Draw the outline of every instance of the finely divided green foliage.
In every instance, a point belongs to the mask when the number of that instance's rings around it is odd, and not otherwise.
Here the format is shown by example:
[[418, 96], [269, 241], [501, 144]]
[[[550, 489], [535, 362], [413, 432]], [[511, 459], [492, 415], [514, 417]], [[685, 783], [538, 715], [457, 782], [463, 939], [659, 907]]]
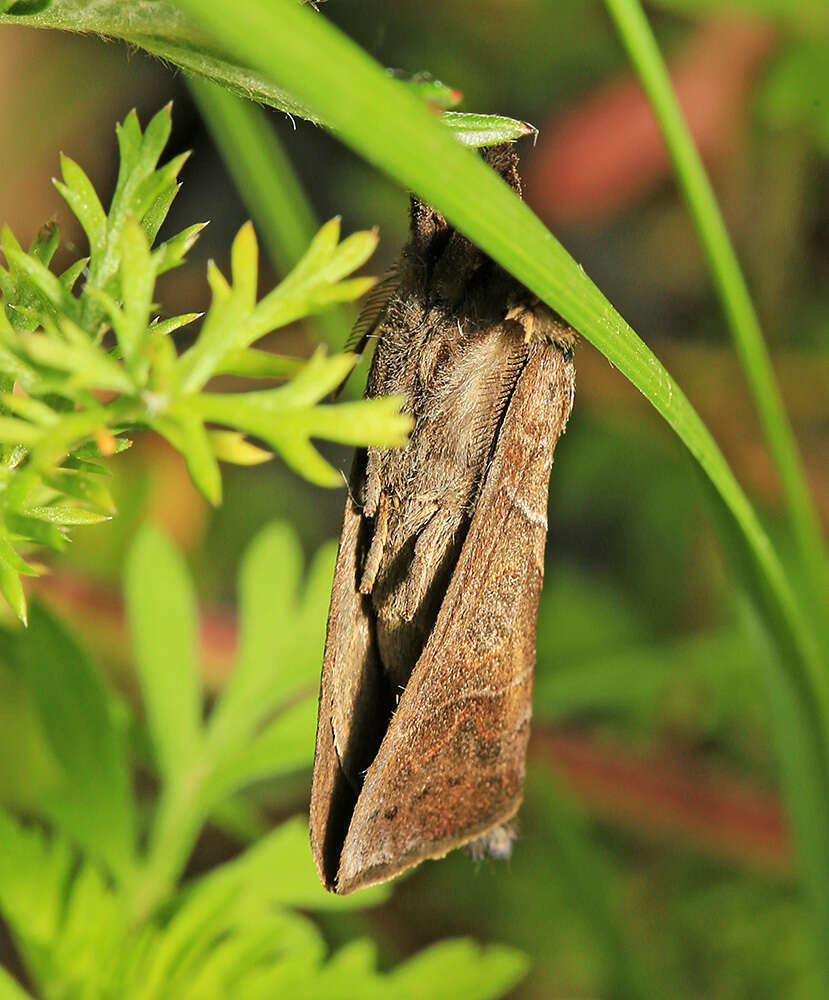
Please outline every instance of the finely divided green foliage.
[[[257, 296], [258, 248], [252, 226], [244, 225], [232, 245], [229, 281], [212, 261], [207, 272], [213, 299], [195, 341], [179, 355], [170, 334], [199, 317], [193, 313], [161, 319], [153, 298], [157, 276], [180, 265], [203, 225], [194, 225], [158, 244], [156, 236], [178, 190], [177, 176], [187, 156], [157, 165], [170, 132], [170, 110], [165, 107], [142, 132], [134, 112], [117, 129], [121, 166], [110, 208], [106, 212], [84, 171], [66, 155], [61, 158], [62, 180], [54, 182], [88, 235], [89, 254], [58, 275], [48, 268], [60, 239], [56, 225], [46, 226], [26, 252], [6, 226], [0, 233], [0, 245], [8, 267], [0, 267], [0, 591], [24, 621], [27, 608], [19, 575], [38, 571], [17, 552], [35, 545], [63, 546], [66, 527], [103, 521], [115, 511], [99, 459], [127, 447], [138, 429], [153, 428], [183, 454], [195, 483], [214, 504], [221, 498], [220, 460], [249, 465], [272, 456], [243, 437], [250, 433], [264, 441], [300, 474], [323, 486], [339, 486], [343, 478], [311, 445], [312, 436], [352, 444], [401, 445], [410, 424], [393, 398], [322, 406], [325, 396], [346, 377], [356, 360], [353, 356], [316, 354], [309, 362], [270, 355], [251, 346], [265, 334], [336, 303], [353, 301], [371, 287], [373, 279], [348, 277], [365, 263], [377, 244], [376, 232], [356, 233], [341, 241], [338, 218], [324, 225], [287, 278], [260, 300]], [[286, 380], [282, 386], [232, 394], [204, 393], [209, 378], [224, 371]], [[208, 429], [211, 424], [225, 425], [226, 431]]]
[[[183, 871], [208, 818], [250, 786], [311, 765], [318, 665], [324, 639], [324, 620], [335, 554], [333, 545], [324, 546], [306, 571], [297, 538], [287, 525], [267, 527], [248, 549], [239, 578], [241, 637], [230, 682], [205, 718], [192, 583], [177, 549], [153, 527], [142, 530], [127, 561], [126, 595], [144, 713], [159, 779], [158, 796], [139, 805], [130, 786], [125, 724], [89, 657], [58, 620], [36, 606], [29, 630], [7, 638], [10, 655], [32, 695], [37, 716], [64, 777], [57, 788], [44, 789], [33, 811], [47, 826], [31, 825], [0, 811], [0, 911], [37, 995], [97, 998], [262, 998], [278, 996], [378, 998], [454, 997], [482, 1000], [501, 996], [525, 975], [526, 959], [511, 948], [480, 947], [467, 940], [443, 941], [390, 971], [379, 973], [373, 944], [356, 940], [332, 954], [312, 920], [295, 911], [343, 911], [377, 904], [389, 893], [386, 886], [342, 899], [321, 889], [311, 860], [306, 821], [300, 816], [276, 827], [230, 861], [184, 882]], [[29, 996], [8, 977], [0, 980], [0, 998]]]

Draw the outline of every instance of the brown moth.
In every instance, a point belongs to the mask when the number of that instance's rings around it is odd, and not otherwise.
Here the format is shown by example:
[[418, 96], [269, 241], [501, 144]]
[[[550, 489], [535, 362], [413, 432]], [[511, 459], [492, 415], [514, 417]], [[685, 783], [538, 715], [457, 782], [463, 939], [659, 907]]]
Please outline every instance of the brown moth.
[[[377, 339], [366, 395], [402, 395], [415, 424], [409, 444], [402, 450], [364, 449], [355, 457], [335, 573], [323, 665], [311, 807], [311, 842], [320, 877], [326, 888], [343, 894], [386, 880], [423, 860], [469, 844], [472, 856], [510, 854], [510, 820], [520, 805], [530, 720], [537, 611], [543, 572], [548, 484], [555, 445], [566, 426], [574, 397], [573, 330], [430, 208], [413, 197], [409, 241], [389, 276], [375, 288], [351, 340]], [[486, 149], [484, 157], [520, 195], [517, 157], [510, 146]]]

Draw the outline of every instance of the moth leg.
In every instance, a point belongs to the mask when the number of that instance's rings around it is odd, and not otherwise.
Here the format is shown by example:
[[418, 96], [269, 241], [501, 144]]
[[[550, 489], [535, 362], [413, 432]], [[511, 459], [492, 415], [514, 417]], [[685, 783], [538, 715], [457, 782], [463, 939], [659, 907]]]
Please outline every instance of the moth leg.
[[412, 621], [423, 602], [430, 581], [435, 578], [438, 566], [445, 558], [448, 545], [455, 534], [462, 518], [462, 512], [455, 508], [438, 508], [418, 536], [414, 549], [414, 555], [409, 572], [410, 583], [408, 587], [404, 610], [404, 620]]
[[523, 341], [526, 345], [531, 342], [536, 334], [535, 312], [534, 309], [528, 306], [520, 305], [522, 306], [516, 306], [509, 310], [505, 318], [505, 322], [513, 322], [519, 325], [523, 332]]
[[390, 501], [389, 495], [381, 492], [376, 507], [374, 531], [371, 544], [365, 560], [363, 571], [359, 587], [360, 593], [367, 595], [371, 593], [380, 565], [388, 537]]
[[363, 503], [363, 514], [367, 517], [375, 517], [380, 500], [382, 485], [382, 477], [381, 472], [382, 462], [380, 450], [369, 447], [368, 452]]
[[471, 841], [463, 847], [464, 852], [474, 861], [481, 862], [488, 857], [498, 860], [508, 860], [512, 854], [512, 846], [517, 836], [514, 822], [508, 822], [495, 826], [485, 833]]

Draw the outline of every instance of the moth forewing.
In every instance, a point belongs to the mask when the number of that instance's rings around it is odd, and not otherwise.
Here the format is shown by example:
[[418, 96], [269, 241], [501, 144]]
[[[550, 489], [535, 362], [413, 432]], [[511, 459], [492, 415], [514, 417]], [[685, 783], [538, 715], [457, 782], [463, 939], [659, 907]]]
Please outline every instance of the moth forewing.
[[314, 769], [310, 810], [310, 827], [312, 850], [321, 880], [327, 888], [334, 890], [342, 846], [366, 769], [373, 759], [384, 733], [388, 713], [384, 699], [387, 690], [373, 637], [373, 626], [366, 608], [366, 601], [356, 585], [361, 563], [366, 523], [352, 492], [362, 481], [365, 468], [365, 452], [360, 452], [355, 459], [335, 569], [322, 672]]

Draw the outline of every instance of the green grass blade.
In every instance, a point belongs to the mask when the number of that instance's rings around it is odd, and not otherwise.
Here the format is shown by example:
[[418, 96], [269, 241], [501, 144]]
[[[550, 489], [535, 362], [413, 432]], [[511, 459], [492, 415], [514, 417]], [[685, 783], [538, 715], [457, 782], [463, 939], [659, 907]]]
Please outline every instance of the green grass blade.
[[648, 97], [666, 143], [681, 187], [702, 244], [731, 333], [783, 491], [790, 525], [811, 590], [819, 607], [823, 596], [829, 594], [829, 562], [817, 512], [808, 487], [797, 443], [787, 416], [757, 316], [708, 177], [685, 122], [662, 57], [639, 0], [606, 0], [606, 5]]
[[[292, 166], [263, 110], [209, 82], [191, 76], [188, 82], [191, 91], [264, 243], [273, 266], [284, 277], [302, 257], [319, 228], [319, 223]], [[312, 322], [322, 341], [339, 351], [346, 342], [352, 320], [344, 309], [336, 307], [313, 318]]]

